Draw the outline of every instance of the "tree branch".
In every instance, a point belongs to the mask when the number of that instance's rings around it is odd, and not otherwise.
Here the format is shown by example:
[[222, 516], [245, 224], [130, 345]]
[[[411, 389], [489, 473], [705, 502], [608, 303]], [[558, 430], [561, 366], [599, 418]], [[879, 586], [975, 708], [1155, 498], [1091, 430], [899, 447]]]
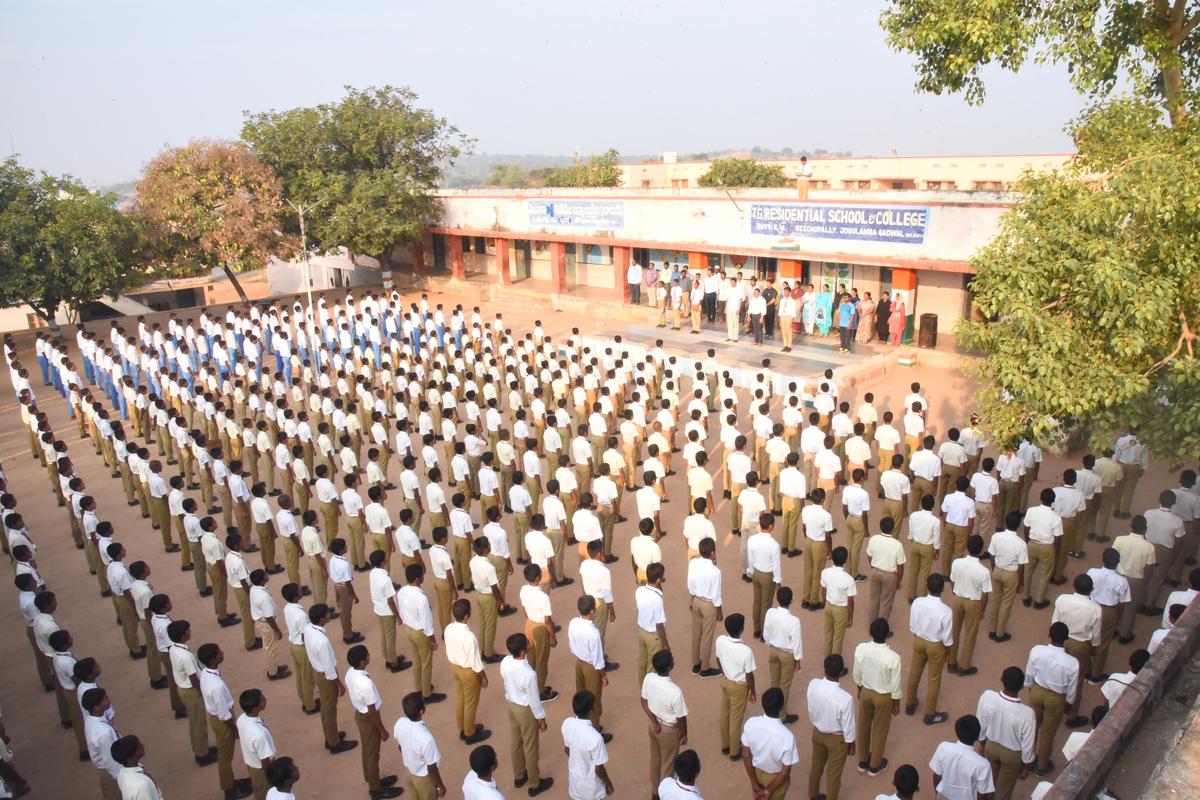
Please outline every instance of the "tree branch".
[[1169, 363], [1181, 353], [1182, 349], [1186, 346], [1190, 358], [1193, 354], [1193, 342], [1198, 337], [1190, 329], [1185, 313], [1180, 310], [1179, 315], [1181, 326], [1181, 331], [1174, 348], [1167, 356], [1153, 365], [1145, 374], [1148, 377]]
[[1178, 44], [1181, 44], [1200, 24], [1200, 11], [1185, 22], [1178, 36]]

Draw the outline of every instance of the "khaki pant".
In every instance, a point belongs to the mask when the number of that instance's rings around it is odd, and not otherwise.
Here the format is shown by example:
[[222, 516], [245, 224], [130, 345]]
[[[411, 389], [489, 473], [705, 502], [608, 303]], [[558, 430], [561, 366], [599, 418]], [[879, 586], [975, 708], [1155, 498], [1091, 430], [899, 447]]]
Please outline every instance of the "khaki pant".
[[914, 636], [912, 656], [905, 696], [906, 706], [917, 706], [917, 694], [922, 674], [928, 666], [927, 692], [925, 702], [925, 715], [936, 714], [941, 684], [943, 667], [946, 659], [946, 646], [940, 642], [932, 642]]
[[356, 568], [366, 566], [365, 544], [362, 516], [347, 516], [346, 525], [348, 533], [349, 557], [352, 565]]
[[789, 316], [781, 316], [779, 319], [780, 331], [785, 349], [792, 346], [794, 336], [794, 327], [795, 317]]
[[121, 619], [122, 632], [127, 650], [132, 654], [136, 654], [139, 650], [141, 645], [138, 633], [138, 622], [132, 602], [129, 598], [114, 593], [113, 599]]
[[869, 610], [868, 619], [873, 621], [879, 617], [889, 620], [899, 582], [899, 577], [897, 573], [871, 568], [868, 580], [869, 590]]
[[296, 690], [303, 710], [310, 711], [314, 708], [314, 694], [313, 671], [303, 644], [289, 644], [294, 667]]
[[209, 582], [213, 589], [213, 595], [214, 611], [218, 619], [224, 618], [228, 613], [228, 586], [227, 573], [223, 564], [220, 562], [206, 566]]
[[428, 698], [432, 692], [432, 652], [429, 638], [423, 631], [405, 626], [404, 631], [412, 650], [414, 687], [421, 692], [423, 697]]
[[803, 553], [804, 561], [804, 572], [802, 598], [810, 604], [816, 604], [820, 602], [820, 575], [825, 565], [828, 544], [826, 540], [816, 541], [805, 536]]
[[123, 796], [115, 779], [106, 771], [98, 771], [101, 793], [103, 800], [122, 800]]
[[474, 735], [476, 728], [476, 715], [479, 702], [481, 682], [480, 674], [471, 669], [451, 664], [455, 687], [456, 707], [456, 723], [461, 734], [468, 737]]
[[809, 798], [818, 798], [822, 774], [826, 779], [826, 789], [824, 796], [829, 800], [838, 800], [842, 774], [848, 751], [848, 744], [844, 741], [843, 734], [824, 733], [814, 727], [812, 733], [812, 753], [809, 780]]
[[275, 557], [275, 534], [271, 523], [256, 523], [255, 528], [260, 547], [260, 555], [262, 560], [263, 568], [269, 572], [274, 571], [277, 565]]
[[660, 730], [656, 731], [652, 721], [648, 727], [650, 751], [650, 778], [651, 786], [657, 787], [660, 782], [674, 773], [673, 763], [679, 752], [681, 735], [681, 730], [677, 724], [668, 725], [659, 723]]
[[381, 736], [379, 730], [368, 716], [355, 711], [354, 716], [360, 739], [361, 760], [364, 779], [368, 786], [369, 791], [373, 792], [381, 788], [379, 764]]
[[1012, 606], [1016, 596], [1018, 577], [1017, 572], [994, 568], [992, 572], [993, 589], [991, 593], [990, 614], [990, 621], [991, 632], [998, 637], [1002, 637], [1006, 634], [1008, 622]]
[[436, 602], [435, 606], [438, 618], [439, 627], [442, 631], [452, 622], [452, 607], [453, 597], [452, 588], [448, 579], [434, 578], [434, 585]]
[[248, 596], [248, 592], [243, 588], [236, 586], [232, 588], [238, 605], [241, 619], [241, 627], [243, 632], [244, 646], [248, 649], [254, 645], [256, 636], [254, 620], [252, 618]]
[[263, 652], [265, 659], [266, 674], [269, 676], [275, 673], [281, 663], [279, 656], [280, 640], [266, 620], [255, 621], [255, 636], [263, 641]]
[[1121, 513], [1129, 513], [1134, 493], [1143, 471], [1139, 465], [1121, 463], [1123, 477], [1120, 486], [1120, 493], [1118, 509]]
[[876, 692], [863, 686], [859, 692], [858, 705], [857, 734], [859, 763], [867, 763], [871, 769], [879, 769], [882, 763], [891, 722], [893, 701], [889, 694]]
[[1054, 567], [1052, 575], [1054, 580], [1059, 580], [1064, 574], [1069, 552], [1078, 551], [1082, 546], [1082, 542], [1077, 540], [1081, 533], [1077, 524], [1078, 520], [1074, 517], [1061, 519], [1063, 534], [1060, 540], [1060, 547], [1055, 557]]
[[1092, 674], [1091, 670], [1092, 652], [1093, 648], [1090, 641], [1080, 641], [1073, 638], [1068, 638], [1064, 645], [1065, 650], [1076, 659], [1079, 669], [1079, 686], [1075, 694], [1075, 699], [1067, 705], [1066, 710], [1068, 717], [1072, 717], [1078, 714], [1085, 680], [1087, 676]]
[[1020, 500], [1021, 494], [1019, 482], [999, 480], [998, 511], [1001, 524], [1010, 512], [1020, 510]]
[[1012, 800], [1013, 794], [1022, 766], [1021, 756], [1019, 752], [1012, 750], [997, 743], [993, 739], [985, 742], [984, 755], [991, 764], [995, 789], [995, 800]]
[[851, 516], [845, 520], [850, 535], [849, 540], [849, 560], [846, 568], [853, 577], [862, 574], [859, 569], [859, 560], [866, 531], [864, 520], [860, 517]]
[[389, 614], [387, 615], [376, 615], [380, 629], [382, 649], [385, 664], [390, 665], [396, 663], [396, 649], [395, 645], [396, 635], [396, 625], [397, 621], [395, 615]]
[[480, 637], [483, 656], [492, 656], [494, 652], [494, 645], [497, 623], [497, 602], [495, 596], [489, 592], [481, 593], [476, 600], [479, 608], [480, 628]]
[[781, 547], [785, 554], [797, 549], [797, 535], [802, 507], [802, 501], [786, 496], [781, 495], [780, 502], [783, 513], [783, 523], [780, 535], [781, 539]]
[[293, 536], [281, 536], [286, 572], [289, 582], [302, 586], [303, 584], [300, 577], [299, 566], [300, 549], [297, 538]]
[[1180, 549], [1180, 540], [1176, 540], [1176, 545], [1172, 547], [1165, 547], [1154, 543], [1156, 563], [1149, 568], [1145, 600], [1146, 606], [1157, 607], [1159, 599], [1177, 553]]
[[951, 565], [953, 561], [964, 556], [966, 552], [966, 545], [968, 537], [968, 526], [945, 524], [942, 529], [941, 555], [942, 559], [942, 570], [943, 575], [949, 575]]
[[933, 545], [911, 542], [908, 560], [905, 566], [907, 590], [907, 595], [910, 602], [918, 596], [924, 597], [927, 593], [927, 579], [932, 569], [936, 554]]
[[198, 594], [204, 592], [208, 587], [208, 575], [200, 541], [188, 541], [188, 546], [193, 566], [193, 576]]
[[[1135, 578], [1126, 576], [1130, 586], [1131, 600], [1123, 606], [1117, 628], [1117, 634], [1124, 639], [1132, 635], [1137, 612], [1145, 602], [1147, 581], [1143, 578]], [[1148, 574], [1152, 568], [1147, 568], [1143, 571], [1143, 575]]]
[[198, 758], [206, 756], [208, 752], [208, 742], [206, 722], [207, 716], [202, 696], [198, 689], [180, 686], [177, 691], [186, 711], [189, 727], [189, 736], [194, 756]]
[[321, 706], [320, 715], [323, 734], [326, 747], [333, 747], [339, 744], [337, 714], [337, 702], [338, 698], [337, 689], [334, 681], [326, 677], [323, 673], [313, 670], [314, 682], [318, 693]]
[[693, 665], [700, 664], [703, 671], [711, 668], [713, 653], [714, 636], [717, 610], [711, 601], [704, 598], [694, 597], [691, 602], [692, 621], [691, 654], [691, 661]]
[[437, 800], [436, 785], [431, 775], [419, 776], [415, 776], [410, 773], [407, 783], [411, 797], [417, 800]]
[[780, 715], [781, 720], [788, 715], [788, 702], [790, 694], [790, 689], [795, 673], [796, 661], [792, 652], [769, 646], [768, 664], [771, 687], [780, 689], [784, 697], [783, 705]]
[[976, 511], [976, 517], [975, 532], [984, 537], [990, 537], [996, 530], [996, 519], [994, 511], [994, 506], [992, 501], [984, 502], [976, 501], [975, 505]]
[[511, 736], [511, 754], [514, 778], [525, 774], [531, 787], [539, 785], [540, 777], [538, 764], [539, 756], [539, 734], [537, 722], [528, 706], [507, 702]]
[[464, 591], [469, 591], [474, 588], [469, 565], [471, 554], [471, 542], [469, 538], [456, 535], [452, 537], [452, 555], [455, 575], [461, 584]]
[[1054, 747], [1054, 739], [1062, 720], [1066, 702], [1063, 695], [1049, 690], [1036, 684], [1030, 690], [1029, 705], [1034, 709], [1037, 729], [1036, 760], [1037, 768], [1043, 770], [1048, 767]]
[[595, 702], [593, 709], [590, 715], [590, 719], [594, 726], [599, 727], [603, 709], [602, 702], [603, 685], [601, 681], [602, 672], [590, 664], [575, 658], [575, 687], [577, 692], [587, 690], [593, 695]]
[[352, 638], [354, 632], [352, 619], [354, 599], [350, 582], [342, 583], [334, 582], [334, 590], [342, 633], [343, 640]]
[[954, 595], [952, 599], [952, 633], [953, 641], [948, 650], [948, 662], [950, 666], [965, 669], [970, 668], [977, 637], [981, 613], [981, 601], [969, 599]]
[[767, 611], [771, 606], [775, 590], [774, 576], [772, 572], [767, 572], [759, 570], [754, 570], [752, 575], [753, 589], [753, 601], [752, 614], [753, 630], [756, 636], [762, 633], [765, 615]]
[[661, 641], [657, 633], [652, 633], [638, 627], [639, 645], [639, 657], [638, 668], [639, 672], [638, 685], [640, 686], [646, 674], [651, 671], [651, 662], [654, 655], [662, 649]]
[[147, 654], [146, 661], [148, 674], [150, 682], [157, 682], [163, 675], [163, 662], [157, 649], [155, 636], [151, 624], [143, 618], [139, 623], [147, 643]]
[[1097, 676], [1104, 674], [1110, 647], [1116, 633], [1117, 625], [1122, 610], [1121, 605], [1108, 606], [1101, 604], [1101, 640], [1093, 654], [1091, 664], [1091, 674]]
[[[769, 773], [757, 768], [754, 769], [755, 778], [759, 786], [764, 788], [770, 785], [775, 779], [778, 773]], [[790, 787], [790, 772], [789, 777], [782, 782], [771, 794], [767, 796], [767, 800], [784, 800]]]
[[740, 751], [741, 743], [740, 739], [748, 695], [748, 687], [746, 683], [735, 683], [723, 675], [721, 679], [722, 697], [721, 695], [719, 726], [722, 750], [729, 750], [733, 755]]
[[253, 788], [255, 800], [265, 800], [266, 795], [270, 788], [265, 775], [265, 769], [261, 768], [248, 767], [248, 773]]
[[1029, 560], [1026, 566], [1026, 573], [1025, 598], [1031, 598], [1038, 603], [1045, 602], [1049, 579], [1053, 571], [1055, 559], [1055, 549], [1053, 545], [1033, 542], [1028, 544], [1028, 556]]
[[835, 605], [831, 602], [827, 602], [824, 611], [824, 655], [841, 654], [848, 620], [848, 607]]
[[234, 778], [232, 763], [235, 739], [235, 727], [233, 718], [227, 721], [218, 718], [212, 715], [208, 715], [208, 723], [216, 741], [217, 749], [217, 761], [220, 790], [227, 792], [233, 788]]

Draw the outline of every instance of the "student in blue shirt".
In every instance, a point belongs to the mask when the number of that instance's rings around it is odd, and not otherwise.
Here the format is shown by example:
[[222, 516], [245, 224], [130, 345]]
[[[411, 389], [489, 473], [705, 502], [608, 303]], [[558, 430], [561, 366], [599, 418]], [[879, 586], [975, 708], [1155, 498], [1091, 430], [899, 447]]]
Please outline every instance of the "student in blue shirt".
[[853, 331], [857, 313], [856, 306], [852, 303], [848, 294], [842, 294], [837, 311], [837, 317], [840, 339], [840, 352], [849, 352], [853, 341]]

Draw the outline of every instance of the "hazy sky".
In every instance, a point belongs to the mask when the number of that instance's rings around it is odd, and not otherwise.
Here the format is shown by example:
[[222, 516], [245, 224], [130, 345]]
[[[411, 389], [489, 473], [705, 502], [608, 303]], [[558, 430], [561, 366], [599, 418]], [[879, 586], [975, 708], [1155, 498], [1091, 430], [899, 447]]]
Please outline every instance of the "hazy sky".
[[1071, 148], [1062, 126], [1082, 105], [1059, 68], [1029, 68], [1018, 76], [989, 72], [987, 104], [970, 108], [958, 97], [914, 94], [911, 58], [888, 50], [876, 19], [883, 0], [602, 0], [409, 1], [405, 0], [205, 0], [0, 0], [0, 151], [18, 153], [25, 164], [102, 184], [135, 178], [158, 149], [197, 138], [237, 137], [244, 110], [284, 109], [338, 98], [343, 85], [408, 85], [433, 109], [476, 139], [478, 152], [563, 154], [617, 148], [624, 153], [684, 152], [756, 145], [888, 154], [1062, 152]]

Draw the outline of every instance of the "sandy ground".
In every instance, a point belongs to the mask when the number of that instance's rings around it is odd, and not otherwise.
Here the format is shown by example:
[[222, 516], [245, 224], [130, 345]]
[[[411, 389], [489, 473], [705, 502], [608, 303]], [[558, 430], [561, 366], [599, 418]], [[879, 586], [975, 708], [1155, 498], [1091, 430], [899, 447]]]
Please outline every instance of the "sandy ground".
[[[0, 409], [0, 451], [12, 490], [39, 546], [40, 571], [59, 597], [58, 622], [74, 634], [76, 657], [95, 656], [105, 669], [99, 683], [111, 692], [119, 731], [138, 734], [146, 744], [145, 764], [171, 800], [220, 797], [215, 767], [197, 768], [192, 761], [185, 722], [173, 720], [165, 691], [150, 690], [144, 662], [128, 659], [109, 601], [101, 601], [82, 554], [71, 545], [65, 511], [54, 504], [44, 472], [31, 458], [10, 388], [5, 384]], [[242, 651], [239, 628], [218, 628], [208, 599], [197, 598], [191, 574], [181, 573], [177, 556], [163, 554], [158, 534], [125, 503], [119, 484], [68, 422], [65, 404], [52, 390], [38, 388], [44, 404], [92, 494], [99, 496], [101, 516], [112, 521], [130, 556], [150, 563], [154, 588], [173, 597], [175, 617], [193, 621], [193, 645], [218, 641], [228, 655], [222, 670], [235, 695], [244, 688], [261, 687], [270, 701], [265, 716], [281, 753], [295, 757], [304, 775], [295, 792], [302, 798], [366, 796], [358, 751], [330, 757], [323, 749], [318, 718], [302, 715], [292, 681], [265, 682], [262, 654]], [[74, 737], [59, 726], [54, 698], [39, 687], [14, 596], [0, 607], [0, 629], [10, 646], [0, 651], [0, 665], [6, 677], [0, 699], [19, 768], [34, 786], [34, 798], [98, 797], [97, 775], [91, 764], [77, 761]], [[686, 554], [680, 533], [687, 487], [681, 472], [667, 484], [674, 502], [664, 506], [667, 626], [679, 663], [675, 676], [689, 704], [690, 742], [704, 762], [698, 788], [708, 798], [749, 796], [746, 774], [720, 755], [718, 734], [719, 680], [702, 681], [688, 670], [690, 619], [685, 585]], [[616, 736], [609, 746], [610, 769], [620, 798], [650, 796], [645, 719], [639, 706], [636, 673], [637, 644], [632, 617], [634, 584], [626, 545], [636, 529], [632, 521], [617, 526], [615, 550], [622, 560], [612, 567], [618, 617], [608, 634], [609, 659], [621, 663], [604, 695], [605, 727]], [[973, 712], [980, 692], [997, 687], [1003, 667], [1025, 664], [1029, 647], [1044, 640], [1051, 610], [1026, 609], [1018, 603], [1013, 611], [1012, 640], [998, 646], [981, 631], [975, 658], [981, 672], [968, 678], [944, 676], [941, 705], [952, 717]], [[922, 368], [894, 370], [845, 394], [853, 405], [864, 391], [874, 391], [880, 410], [897, 407], [911, 380], [921, 380], [932, 403], [931, 420], [938, 434], [963, 421], [972, 406], [972, 386], [960, 373]], [[547, 706], [549, 729], [541, 741], [541, 772], [556, 779], [551, 797], [566, 797], [567, 770], [558, 727], [569, 712], [574, 669], [564, 634], [552, 655], [550, 681], [564, 696]], [[793, 772], [792, 796], [805, 797], [811, 749], [804, 694], [808, 682], [820, 673], [823, 615], [798, 610], [803, 626], [805, 661], [793, 685], [791, 707], [801, 718], [793, 727], [801, 757]], [[892, 724], [887, 753], [891, 766], [913, 763], [929, 783], [928, 760], [939, 741], [953, 737], [952, 723], [929, 728], [902, 713]], [[500, 755], [499, 788], [508, 797], [526, 796], [512, 786], [507, 718], [497, 667], [488, 667], [493, 685], [484, 691], [478, 719], [495, 733], [490, 741]], [[455, 737], [452, 701], [432, 707], [426, 719], [443, 752], [442, 766], [450, 797], [460, 797], [468, 749]], [[751, 586], [738, 580], [737, 541], [728, 535], [728, 506], [721, 504], [717, 516], [727, 613], [751, 611]], [[509, 324], [522, 332], [539, 316], [556, 336], [578, 323], [586, 332], [615, 333], [616, 327], [596, 319], [580, 320], [510, 299], [501, 305]], [[384, 699], [383, 715], [389, 728], [400, 715], [400, 697], [413, 689], [412, 672], [390, 674], [377, 662], [373, 673]], [[852, 756], [844, 774], [843, 798], [867, 798], [890, 789], [890, 779], [857, 774]], [[1163, 465], [1155, 465], [1140, 483], [1134, 510], [1144, 509], [1159, 490], [1175, 484]], [[903, 656], [906, 677], [911, 650], [906, 605], [900, 599], [891, 617], [897, 635], [889, 643]], [[1120, 670], [1133, 647], [1147, 640], [1156, 621], [1140, 616], [1135, 645], [1114, 645], [1108, 669]], [[556, 618], [565, 626], [573, 614], [579, 583], [551, 592]], [[378, 633], [367, 603], [356, 609], [357, 628], [364, 632], [378, 662]], [[868, 619], [862, 610], [846, 635], [845, 656], [867, 637]], [[450, 670], [441, 651], [433, 657], [436, 689], [452, 693]], [[391, 743], [384, 743], [383, 774], [404, 772], [399, 754]], [[1066, 462], [1048, 456], [1038, 489], [1056, 480]], [[1090, 542], [1086, 561], [1070, 561], [1068, 577], [1099, 562], [1100, 547]], [[784, 559], [784, 584], [799, 585], [803, 559]], [[760, 688], [768, 683], [766, 647], [755, 642]], [[519, 615], [500, 619], [497, 641], [521, 628]], [[347, 700], [339, 708], [341, 728], [357, 739]], [[1082, 708], [1089, 711], [1100, 699], [1098, 687], [1086, 685]], [[20, 350], [32, 373], [38, 371], [27, 339]], [[1018, 797], [1027, 797], [1036, 782], [1032, 777], [1018, 786]], [[577, 555], [568, 547], [568, 574], [576, 575]], [[366, 575], [355, 575], [359, 594], [367, 597]], [[246, 775], [239, 753], [235, 758], [235, 774]], [[633, 518], [632, 498], [625, 498], [625, 512]], [[346, 648], [333, 636], [339, 659]], [[932, 786], [922, 785], [922, 797], [932, 796]], [[834, 521], [844, 531], [839, 508]], [[1109, 532], [1124, 532], [1118, 520]], [[1052, 586], [1052, 597], [1068, 588]], [[514, 601], [517, 582], [508, 591]], [[401, 653], [408, 645], [398, 636]]]

